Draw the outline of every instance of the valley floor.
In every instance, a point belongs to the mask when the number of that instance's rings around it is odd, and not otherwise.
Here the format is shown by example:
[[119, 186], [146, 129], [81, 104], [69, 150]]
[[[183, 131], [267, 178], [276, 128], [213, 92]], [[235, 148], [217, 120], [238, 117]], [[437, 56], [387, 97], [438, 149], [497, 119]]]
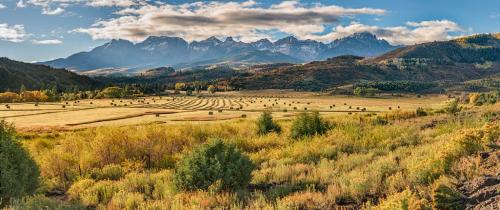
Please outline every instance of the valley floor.
[[[500, 103], [480, 106], [461, 104], [461, 109], [448, 113], [447, 96], [368, 98], [321, 96], [308, 96], [280, 98], [268, 98], [219, 95], [205, 98], [181, 97], [146, 98], [143, 102], [124, 100], [93, 100], [93, 108], [89, 101], [72, 102], [63, 110], [60, 104], [39, 104], [38, 108], [46, 106], [47, 110], [36, 110], [33, 104], [12, 105], [13, 109], [25, 106], [25, 110], [15, 114], [33, 117], [33, 122], [21, 121], [24, 117], [12, 117], [18, 125], [28, 127], [32, 125], [51, 126], [63, 125], [71, 130], [60, 132], [21, 131], [24, 146], [39, 165], [42, 177], [41, 194], [13, 204], [12, 208], [77, 209], [91, 208], [104, 209], [356, 209], [428, 209], [448, 205], [478, 209], [489, 209], [498, 207], [498, 144], [500, 136]], [[249, 186], [237, 191], [221, 191], [215, 190], [183, 191], [174, 186], [174, 175], [181, 160], [194, 149], [213, 139], [221, 139], [224, 143], [234, 145], [256, 165]], [[320, 109], [320, 116], [333, 126], [324, 134], [297, 139], [291, 137], [296, 117], [293, 109], [283, 113], [283, 107]], [[258, 135], [255, 122], [264, 105], [272, 107], [273, 102], [276, 106], [274, 114], [276, 123], [282, 127], [281, 132]], [[138, 119], [150, 118], [149, 122], [164, 121], [160, 123], [134, 125], [138, 120], [117, 119], [124, 115], [135, 115]], [[149, 116], [139, 116], [146, 112], [175, 112]], [[238, 119], [223, 121], [219, 117], [235, 115]], [[425, 114], [416, 115], [416, 107], [424, 107]], [[208, 123], [193, 123], [206, 119], [219, 119]], [[112, 119], [107, 121], [92, 122], [96, 119]], [[56, 111], [51, 114], [39, 114], [47, 111]], [[355, 108], [359, 107], [368, 109], [364, 112]], [[243, 106], [243, 110], [235, 110], [239, 105]], [[176, 121], [175, 115], [184, 121]], [[3, 116], [11, 111], [2, 111]], [[249, 114], [245, 119], [241, 114]]]
[[175, 96], [149, 97], [133, 99], [91, 99], [54, 103], [11, 103], [9, 108], [2, 105], [0, 109], [0, 118], [15, 124], [17, 128], [23, 131], [36, 131], [67, 130], [114, 125], [135, 125], [151, 123], [200, 122], [211, 122], [233, 120], [245, 117], [255, 119], [262, 111], [267, 110], [274, 112], [275, 118], [292, 118], [298, 113], [306, 111], [318, 111], [325, 116], [357, 114], [362, 112], [371, 113], [377, 113], [395, 110], [407, 111], [414, 110], [418, 107], [427, 108], [437, 108], [441, 106], [449, 99], [445, 96], [435, 95], [418, 98], [414, 96], [397, 97], [393, 96], [383, 96], [371, 98], [365, 98], [341, 96], [327, 96], [306, 92], [300, 92], [273, 90], [266, 90], [262, 91], [224, 92], [213, 95], [205, 93], [203, 97], [187, 96]]

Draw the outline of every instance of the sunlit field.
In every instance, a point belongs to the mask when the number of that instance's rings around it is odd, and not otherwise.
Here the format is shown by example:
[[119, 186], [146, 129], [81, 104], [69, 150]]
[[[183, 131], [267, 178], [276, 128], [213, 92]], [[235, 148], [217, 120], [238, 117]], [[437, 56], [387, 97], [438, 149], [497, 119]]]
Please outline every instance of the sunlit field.
[[396, 110], [405, 111], [410, 110], [414, 111], [418, 107], [434, 109], [440, 107], [448, 100], [447, 96], [434, 95], [418, 97], [414, 95], [406, 96], [393, 96], [389, 95], [371, 98], [365, 98], [341, 96], [328, 96], [305, 92], [272, 91], [256, 92], [234, 92], [215, 94], [205, 94], [201, 96], [177, 96], [149, 97], [130, 99], [89, 99], [73, 101], [29, 103], [10, 103], [8, 109], [4, 104], [0, 108], [0, 118], [15, 124], [18, 129], [29, 131], [38, 131], [65, 130], [112, 125], [131, 125], [151, 123], [169, 123], [186, 121], [195, 122], [209, 122], [247, 118], [254, 119], [258, 117], [263, 110], [273, 111], [275, 118], [290, 118], [301, 112], [308, 111], [319, 111], [323, 116], [344, 115], [352, 115], [368, 113], [382, 113]]
[[[2, 107], [1, 115], [17, 127], [20, 136], [25, 139], [22, 143], [39, 167], [42, 176], [37, 195], [12, 202], [10, 209], [27, 209], [44, 206], [50, 209], [83, 209], [87, 208], [108, 209], [429, 209], [447, 205], [464, 205], [462, 198], [466, 192], [458, 189], [459, 185], [496, 172], [495, 154], [499, 145], [499, 103], [478, 106], [439, 95], [419, 96], [385, 96], [370, 98], [339, 96], [326, 96], [309, 93], [290, 94], [275, 98], [272, 91], [261, 95], [250, 92], [198, 97], [170, 96], [129, 99], [103, 99], [72, 101], [57, 103], [26, 103], [10, 104], [10, 109]], [[223, 178], [211, 183], [211, 175], [196, 182], [190, 182], [188, 177], [197, 177], [217, 168], [212, 164], [194, 166], [204, 148], [211, 152], [217, 144], [233, 147], [244, 159], [229, 161], [225, 172], [215, 172]], [[262, 128], [264, 110], [270, 111], [272, 123]], [[312, 113], [318, 110], [319, 118], [306, 121], [302, 113]], [[239, 179], [237, 174], [244, 176], [243, 171], [248, 170], [248, 180]], [[237, 185], [229, 185], [227, 179], [239, 180]], [[493, 165], [478, 165], [482, 161], [490, 161]], [[485, 159], [479, 152], [492, 154]], [[307, 134], [311, 129], [321, 129]], [[312, 128], [308, 123], [316, 123]]]

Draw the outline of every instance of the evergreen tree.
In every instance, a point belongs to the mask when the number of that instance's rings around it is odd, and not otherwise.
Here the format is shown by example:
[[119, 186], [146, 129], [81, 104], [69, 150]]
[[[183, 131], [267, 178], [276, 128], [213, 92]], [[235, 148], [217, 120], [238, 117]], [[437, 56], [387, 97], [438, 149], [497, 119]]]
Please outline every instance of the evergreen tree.
[[29, 155], [22, 147], [18, 139], [15, 137], [14, 128], [6, 123], [5, 121], [0, 121], [0, 208], [4, 207], [12, 199], [20, 198], [24, 196], [33, 194], [37, 188], [39, 183], [39, 170], [36, 164]]

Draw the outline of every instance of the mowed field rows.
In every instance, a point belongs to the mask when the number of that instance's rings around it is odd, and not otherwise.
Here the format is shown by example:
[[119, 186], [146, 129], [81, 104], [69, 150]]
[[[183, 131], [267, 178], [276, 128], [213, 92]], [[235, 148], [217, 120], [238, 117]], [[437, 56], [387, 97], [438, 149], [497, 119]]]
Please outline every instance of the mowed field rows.
[[201, 96], [178, 96], [148, 97], [132, 99], [94, 99], [53, 103], [13, 103], [0, 105], [0, 117], [14, 124], [19, 129], [38, 131], [39, 130], [59, 130], [74, 129], [107, 125], [125, 125], [151, 123], [172, 123], [186, 121], [205, 122], [246, 118], [255, 118], [264, 110], [273, 111], [276, 118], [286, 118], [295, 116], [298, 112], [311, 111], [317, 111], [324, 115], [343, 115], [373, 113], [380, 113], [398, 110], [414, 110], [418, 107], [429, 108], [439, 108], [449, 99], [445, 96], [426, 96], [421, 98], [413, 96], [401, 97], [394, 97], [390, 96], [373, 98], [368, 98], [337, 96], [325, 96], [308, 93], [285, 94], [277, 92], [233, 92]]

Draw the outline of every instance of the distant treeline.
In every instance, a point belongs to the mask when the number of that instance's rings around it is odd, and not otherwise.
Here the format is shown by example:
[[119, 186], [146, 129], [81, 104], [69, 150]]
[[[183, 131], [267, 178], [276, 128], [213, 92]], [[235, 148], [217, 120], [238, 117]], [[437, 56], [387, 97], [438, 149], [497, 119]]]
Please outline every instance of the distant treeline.
[[381, 91], [394, 92], [406, 92], [417, 93], [425, 91], [438, 86], [438, 83], [428, 82], [403, 81], [363, 81], [358, 83], [354, 84], [354, 87], [367, 88], [371, 88], [376, 89]]

